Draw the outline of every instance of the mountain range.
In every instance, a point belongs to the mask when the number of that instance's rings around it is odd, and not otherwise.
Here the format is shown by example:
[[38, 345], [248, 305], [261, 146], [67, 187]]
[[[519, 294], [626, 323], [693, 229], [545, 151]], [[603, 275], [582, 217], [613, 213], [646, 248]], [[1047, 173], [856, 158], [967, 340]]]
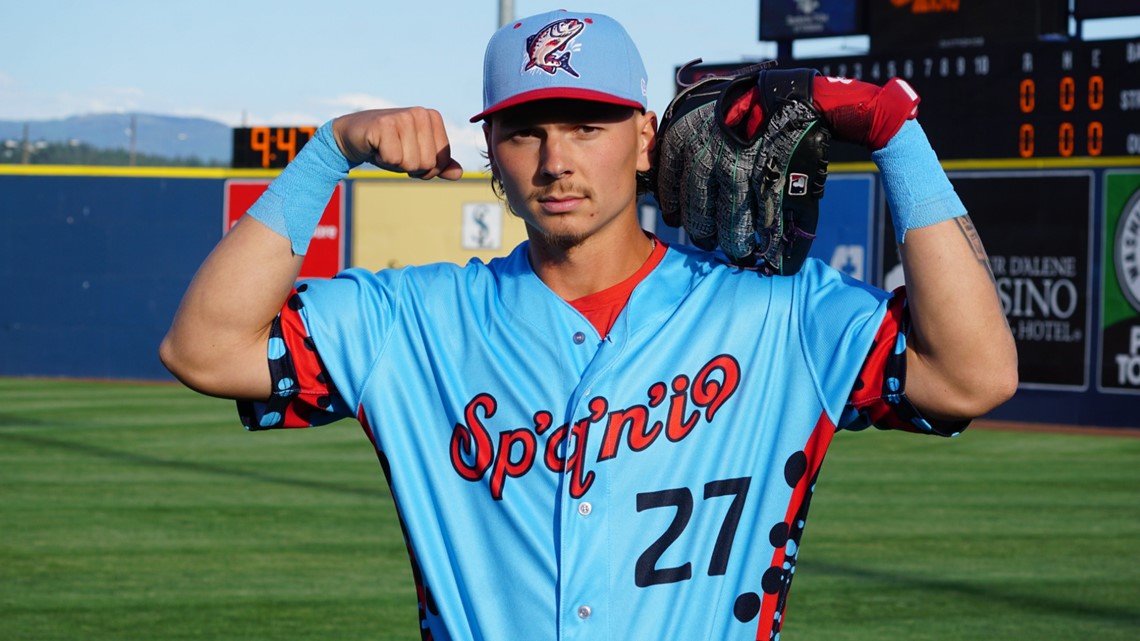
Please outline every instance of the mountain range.
[[205, 162], [229, 163], [232, 155], [232, 128], [224, 123], [202, 118], [182, 117], [152, 114], [125, 114], [116, 113], [72, 116], [58, 119], [32, 120], [0, 120], [0, 141], [23, 141], [27, 126], [27, 139], [33, 144], [39, 141], [53, 143], [73, 141], [101, 149], [130, 149], [130, 130], [133, 117], [136, 131], [135, 150], [139, 153], [175, 158], [196, 158]]

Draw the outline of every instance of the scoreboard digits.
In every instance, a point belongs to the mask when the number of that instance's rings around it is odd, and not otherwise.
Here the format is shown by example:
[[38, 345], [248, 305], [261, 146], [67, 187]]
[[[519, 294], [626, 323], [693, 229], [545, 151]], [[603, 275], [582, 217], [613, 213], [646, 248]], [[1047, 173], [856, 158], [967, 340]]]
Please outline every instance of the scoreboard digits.
[[234, 128], [233, 133], [233, 147], [232, 166], [236, 168], [282, 168], [292, 161], [298, 152], [316, 132], [316, 126], [294, 126], [292, 127], [268, 127]]
[[[1047, 84], [1042, 88], [1044, 101], [1041, 107], [1047, 113], [1056, 106], [1062, 117], [1056, 128], [1056, 147], [1045, 147], [1059, 157], [1070, 157], [1075, 154], [1093, 157], [1101, 156], [1104, 151], [1105, 129], [1101, 116], [1105, 111], [1105, 79], [1099, 68], [1099, 60], [1095, 60], [1081, 79], [1081, 87], [1073, 73], [1071, 56], [1065, 55], [1062, 61], [1062, 75], [1057, 79], [1055, 88]], [[1038, 80], [1033, 75], [1034, 60], [1030, 54], [1025, 54], [1023, 64], [1025, 76], [1019, 84], [1019, 109], [1026, 119], [1020, 126], [1018, 134], [1018, 155], [1023, 158], [1036, 157], [1038, 148], [1038, 129], [1032, 121], [1037, 113]], [[1087, 112], [1083, 134], [1079, 138], [1085, 144], [1078, 150], [1078, 125], [1075, 117]], [[1054, 94], [1057, 100], [1055, 106], [1049, 100]], [[1099, 58], [1099, 50], [1092, 52]], [[1052, 132], [1046, 131], [1039, 132], [1046, 135]]]
[[909, 81], [920, 95], [919, 117], [940, 157], [963, 159], [1008, 158], [1056, 158], [1140, 155], [1140, 112], [1140, 101], [1131, 98], [1140, 92], [1140, 40], [1113, 41], [1038, 42], [1020, 46], [963, 48], [913, 54], [804, 61], [824, 73], [881, 83], [895, 75]]

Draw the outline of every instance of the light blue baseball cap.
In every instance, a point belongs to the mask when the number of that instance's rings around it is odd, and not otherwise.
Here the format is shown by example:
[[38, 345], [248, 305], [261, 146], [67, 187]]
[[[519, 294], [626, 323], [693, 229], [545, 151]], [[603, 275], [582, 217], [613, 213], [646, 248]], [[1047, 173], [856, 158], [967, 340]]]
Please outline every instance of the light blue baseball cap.
[[559, 10], [529, 17], [504, 25], [489, 40], [484, 61], [484, 92], [483, 111], [471, 118], [471, 122], [477, 122], [500, 110], [531, 101], [554, 98], [580, 99], [627, 106], [647, 111], [647, 74], [638, 50], [629, 35], [619, 23], [606, 15]]

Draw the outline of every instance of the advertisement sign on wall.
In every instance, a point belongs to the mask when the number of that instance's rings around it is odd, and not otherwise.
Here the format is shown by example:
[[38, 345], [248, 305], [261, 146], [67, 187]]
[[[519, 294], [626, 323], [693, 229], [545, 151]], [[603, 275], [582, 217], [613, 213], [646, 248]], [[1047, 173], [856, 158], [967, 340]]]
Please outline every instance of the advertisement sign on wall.
[[777, 41], [803, 38], [850, 35], [864, 33], [863, 8], [865, 2], [848, 0], [763, 0], [760, 4], [760, 39]]
[[867, 19], [872, 51], [885, 53], [935, 45], [939, 47], [976, 46], [988, 42], [1036, 41], [1042, 35], [1068, 33], [1068, 0], [950, 0], [868, 0]]
[[[345, 268], [345, 211], [344, 184], [340, 183], [336, 187], [323, 213], [310, 244], [298, 278], [330, 278]], [[227, 233], [269, 186], [270, 180], [245, 180], [235, 179], [226, 181], [224, 191], [223, 233]]]
[[816, 235], [808, 255], [821, 259], [834, 268], [856, 279], [871, 283], [870, 271], [873, 234], [875, 179], [873, 173], [841, 174], [835, 173], [828, 177], [823, 198], [820, 202], [820, 211]]
[[1137, 15], [1140, 11], [1135, 0], [1075, 0], [1074, 16], [1079, 19], [1130, 16]]
[[1107, 172], [1105, 180], [1105, 217], [1103, 247], [1105, 257], [1102, 266], [1100, 369], [1098, 383], [1099, 391], [1140, 394], [1140, 172], [1129, 171]]
[[[999, 298], [1018, 347], [1020, 384], [1022, 388], [1085, 391], [1088, 387], [1090, 340], [1091, 237], [1093, 173], [1089, 171], [1060, 171], [1052, 172], [995, 172], [950, 174], [954, 187], [967, 208], [987, 251]], [[884, 282], [901, 277], [896, 252], [884, 251]], [[894, 233], [888, 224], [883, 238], [884, 248], [894, 246]]]

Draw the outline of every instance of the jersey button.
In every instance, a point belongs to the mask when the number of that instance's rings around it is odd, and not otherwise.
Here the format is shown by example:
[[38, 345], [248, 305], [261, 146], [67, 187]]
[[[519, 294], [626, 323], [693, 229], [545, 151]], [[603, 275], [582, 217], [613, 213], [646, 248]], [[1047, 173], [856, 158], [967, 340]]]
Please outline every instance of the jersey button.
[[587, 605], [583, 605], [578, 608], [577, 613], [580, 619], [586, 620], [591, 616], [592, 612], [591, 608]]
[[588, 516], [592, 511], [592, 506], [590, 502], [584, 501], [578, 505], [578, 511], [580, 515], [584, 516]]
[[577, 332], [573, 335], [572, 339], [574, 343], [580, 345], [584, 343], [586, 338], [585, 334], [582, 332]]

